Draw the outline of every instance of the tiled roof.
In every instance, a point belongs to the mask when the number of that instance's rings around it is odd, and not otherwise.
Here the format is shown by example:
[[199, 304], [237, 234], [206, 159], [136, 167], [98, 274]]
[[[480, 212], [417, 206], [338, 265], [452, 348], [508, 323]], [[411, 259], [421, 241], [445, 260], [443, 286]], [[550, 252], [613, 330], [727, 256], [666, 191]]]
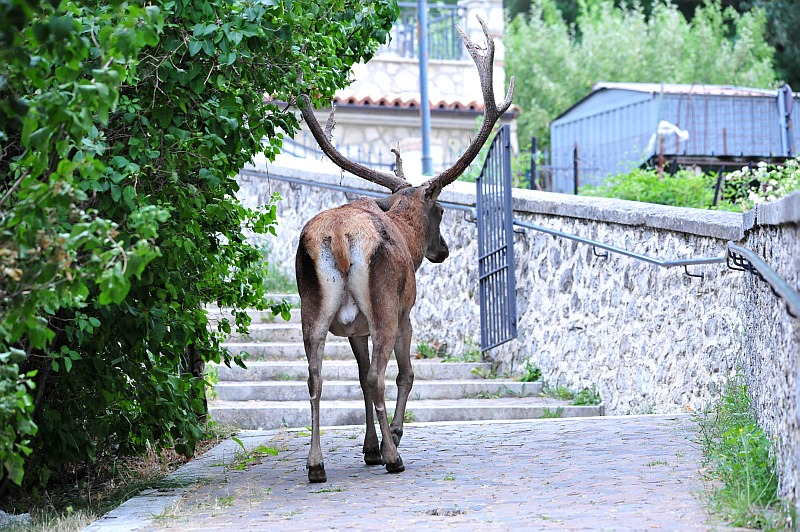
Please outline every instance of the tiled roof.
[[[343, 105], [365, 107], [390, 108], [405, 108], [416, 109], [420, 107], [420, 102], [418, 98], [386, 97], [381, 97], [376, 99], [369, 96], [360, 97], [353, 95], [349, 96], [338, 96], [334, 98], [334, 102], [338, 105]], [[474, 100], [469, 102], [453, 101], [449, 102], [444, 100], [437, 102], [431, 102], [431, 109], [459, 111], [466, 111], [483, 112], [483, 103]]]

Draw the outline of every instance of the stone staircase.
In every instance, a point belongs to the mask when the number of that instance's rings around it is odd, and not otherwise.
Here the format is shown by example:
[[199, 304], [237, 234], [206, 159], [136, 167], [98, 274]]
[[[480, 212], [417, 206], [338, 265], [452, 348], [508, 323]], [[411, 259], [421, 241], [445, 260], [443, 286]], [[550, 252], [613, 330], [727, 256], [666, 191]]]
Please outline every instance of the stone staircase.
[[[212, 420], [247, 429], [272, 429], [280, 427], [303, 427], [311, 424], [307, 383], [307, 369], [300, 325], [299, 309], [293, 309], [289, 323], [266, 312], [250, 311], [252, 322], [248, 337], [232, 334], [225, 343], [232, 353], [248, 352], [247, 369], [216, 365], [219, 381], [215, 387], [216, 397], [209, 405]], [[602, 415], [602, 406], [573, 406], [567, 402], [542, 396], [542, 382], [526, 383], [507, 378], [480, 378], [491, 373], [491, 364], [486, 362], [444, 362], [439, 359], [413, 359], [412, 364], [416, 378], [407, 405], [406, 422], [534, 419], [544, 417], [570, 417]], [[357, 365], [347, 340], [329, 335], [325, 348], [325, 359], [322, 366], [323, 384], [321, 407], [321, 422], [323, 426], [364, 424], [364, 403], [358, 379]], [[396, 396], [397, 365], [392, 359], [386, 371], [386, 391], [387, 407], [392, 413]], [[212, 317], [225, 315], [224, 311], [209, 310]]]

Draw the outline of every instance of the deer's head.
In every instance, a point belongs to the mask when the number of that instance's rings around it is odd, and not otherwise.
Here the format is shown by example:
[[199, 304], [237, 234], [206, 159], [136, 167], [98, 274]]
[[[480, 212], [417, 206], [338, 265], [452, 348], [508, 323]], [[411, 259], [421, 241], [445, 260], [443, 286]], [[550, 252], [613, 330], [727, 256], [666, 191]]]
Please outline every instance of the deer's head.
[[417, 187], [413, 187], [405, 178], [399, 151], [392, 149], [396, 157], [395, 174], [374, 170], [344, 157], [331, 143], [331, 133], [334, 126], [334, 113], [333, 108], [324, 130], [316, 119], [308, 95], [301, 95], [301, 112], [310, 130], [323, 151], [339, 167], [369, 181], [388, 188], [392, 193], [389, 197], [377, 201], [383, 211], [388, 211], [408, 199], [413, 199], [422, 212], [425, 241], [424, 257], [435, 264], [443, 261], [449, 256], [449, 249], [440, 232], [443, 209], [437, 200], [444, 187], [455, 181], [470, 165], [488, 139], [498, 119], [510, 107], [514, 89], [514, 77], [510, 79], [507, 94], [499, 106], [494, 99], [493, 75], [494, 44], [484, 20], [478, 18], [486, 39], [485, 49], [473, 43], [460, 27], [456, 27], [478, 70], [484, 103], [484, 115], [478, 132], [459, 159], [449, 168]]

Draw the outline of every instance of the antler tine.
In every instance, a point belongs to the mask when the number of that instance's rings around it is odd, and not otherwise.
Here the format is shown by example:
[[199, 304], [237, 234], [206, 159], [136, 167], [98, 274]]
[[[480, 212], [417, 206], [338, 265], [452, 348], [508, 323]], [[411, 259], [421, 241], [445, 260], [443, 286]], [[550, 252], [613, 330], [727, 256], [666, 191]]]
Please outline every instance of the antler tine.
[[362, 165], [343, 156], [331, 143], [330, 136], [333, 123], [332, 112], [324, 131], [316, 118], [308, 94], [303, 94], [299, 97], [302, 102], [301, 111], [303, 117], [315, 139], [324, 153], [340, 168], [366, 180], [387, 188], [393, 192], [411, 186], [402, 176], [402, 168], [398, 175], [381, 172]]
[[507, 93], [503, 101], [498, 105], [494, 99], [493, 78], [494, 55], [495, 47], [487, 26], [480, 16], [477, 16], [486, 40], [486, 53], [481, 53], [482, 48], [474, 43], [460, 26], [455, 26], [478, 70], [484, 102], [484, 114], [480, 129], [460, 158], [450, 167], [426, 182], [426, 185], [435, 184], [442, 188], [455, 181], [467, 168], [478, 154], [483, 145], [488, 139], [497, 120], [507, 111], [511, 104], [513, 96], [515, 79], [512, 75], [510, 79]]

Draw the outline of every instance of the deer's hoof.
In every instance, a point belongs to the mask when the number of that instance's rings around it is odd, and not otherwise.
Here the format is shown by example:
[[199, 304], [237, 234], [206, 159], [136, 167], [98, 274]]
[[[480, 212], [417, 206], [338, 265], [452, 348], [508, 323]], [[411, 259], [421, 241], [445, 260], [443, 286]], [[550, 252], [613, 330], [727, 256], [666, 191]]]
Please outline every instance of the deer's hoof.
[[399, 455], [397, 461], [393, 463], [387, 463], [386, 468], [387, 472], [392, 473], [397, 473], [404, 472], [405, 468], [401, 458], [400, 459]]
[[403, 429], [399, 427], [395, 427], [391, 428], [391, 435], [393, 442], [395, 445], [395, 447], [399, 447], [399, 444], [401, 439], [403, 435]]
[[318, 465], [314, 466], [308, 466], [308, 478], [311, 483], [322, 483], [327, 482], [327, 478], [323, 462]]
[[384, 465], [385, 463], [379, 451], [375, 452], [369, 452], [364, 454], [364, 460], [366, 464], [371, 466], [374, 465]]

